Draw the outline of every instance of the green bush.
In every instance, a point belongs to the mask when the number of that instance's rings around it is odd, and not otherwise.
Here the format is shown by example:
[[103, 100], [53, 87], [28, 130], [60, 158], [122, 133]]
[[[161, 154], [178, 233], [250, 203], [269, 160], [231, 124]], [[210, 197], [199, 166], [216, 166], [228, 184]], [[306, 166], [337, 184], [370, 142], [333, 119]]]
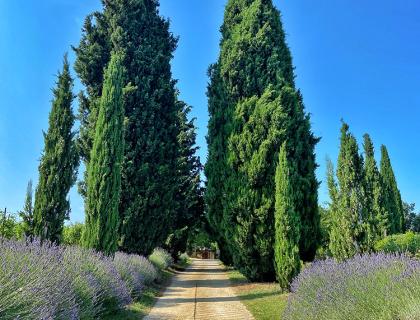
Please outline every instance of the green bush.
[[68, 245], [81, 245], [81, 238], [84, 228], [84, 224], [80, 223], [75, 223], [64, 227], [63, 234], [63, 244]]
[[157, 247], [149, 257], [149, 261], [156, 267], [161, 270], [167, 269], [167, 268], [173, 264], [173, 260], [171, 255], [165, 250]]
[[413, 255], [418, 255], [420, 252], [420, 234], [416, 233], [410, 231], [404, 234], [398, 234], [389, 236], [379, 241], [375, 245], [375, 249], [377, 252], [381, 251], [389, 253], [410, 253]]

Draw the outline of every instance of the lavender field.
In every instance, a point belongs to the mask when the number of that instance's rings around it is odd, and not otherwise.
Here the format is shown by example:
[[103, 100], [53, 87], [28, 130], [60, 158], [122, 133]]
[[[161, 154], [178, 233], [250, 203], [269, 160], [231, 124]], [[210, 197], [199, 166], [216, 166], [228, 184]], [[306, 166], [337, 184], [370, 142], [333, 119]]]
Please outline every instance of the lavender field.
[[[114, 258], [105, 256], [90, 249], [86, 249], [74, 246], [57, 246], [47, 242], [41, 243], [37, 241], [29, 242], [1, 239], [0, 244], [0, 319], [4, 320], [13, 319], [97, 319], [106, 314], [110, 314], [123, 308], [142, 293], [143, 288], [157, 279], [159, 270], [145, 257], [117, 252]], [[164, 255], [161, 249], [158, 254]]]
[[338, 262], [333, 259], [314, 262], [299, 275], [292, 283], [288, 304], [283, 316], [287, 320], [305, 319], [316, 320], [332, 319], [365, 320], [413, 320], [420, 319], [420, 260], [404, 255], [377, 253], [379, 254], [358, 255], [353, 258], [343, 262]]

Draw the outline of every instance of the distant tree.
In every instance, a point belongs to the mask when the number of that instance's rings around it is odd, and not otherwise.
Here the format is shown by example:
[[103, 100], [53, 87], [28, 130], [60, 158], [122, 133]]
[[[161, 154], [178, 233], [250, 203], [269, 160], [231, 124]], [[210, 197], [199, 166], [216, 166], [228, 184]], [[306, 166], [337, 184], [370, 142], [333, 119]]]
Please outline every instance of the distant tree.
[[382, 178], [383, 184], [383, 191], [385, 198], [385, 207], [389, 215], [389, 234], [401, 233], [405, 231], [404, 214], [403, 209], [403, 205], [400, 192], [398, 188], [397, 183], [391, 163], [387, 149], [383, 144], [381, 150], [381, 154], [380, 173]]
[[27, 188], [24, 207], [22, 211], [18, 213], [20, 214], [19, 215], [22, 220], [22, 229], [25, 237], [32, 241], [34, 234], [34, 226], [33, 203], [33, 192], [32, 181], [31, 179], [28, 183]]
[[365, 156], [364, 167], [365, 189], [365, 211], [367, 215], [364, 223], [366, 235], [366, 241], [365, 245], [367, 250], [372, 250], [376, 241], [380, 238], [386, 236], [388, 227], [388, 214], [385, 205], [385, 200], [382, 179], [377, 166], [374, 156], [374, 147], [369, 134], [364, 134], [364, 152]]
[[112, 254], [117, 250], [119, 217], [118, 209], [121, 190], [121, 166], [123, 158], [124, 144], [124, 116], [123, 97], [124, 77], [123, 56], [119, 53], [114, 53], [105, 72], [104, 85], [100, 102], [94, 140], [88, 168], [85, 229], [83, 235], [83, 245], [101, 251], [108, 255]]
[[403, 202], [403, 209], [405, 224], [405, 230], [410, 231], [414, 231], [414, 225], [417, 215], [418, 215], [415, 211], [415, 205], [414, 203], [408, 204], [410, 203]]
[[276, 187], [275, 210], [275, 238], [274, 251], [276, 275], [277, 280], [282, 288], [288, 288], [291, 281], [300, 271], [300, 258], [299, 251], [300, 231], [301, 223], [299, 214], [295, 208], [295, 200], [296, 192], [293, 188], [294, 174], [294, 169], [287, 159], [286, 142], [280, 148], [279, 159], [276, 170], [275, 183]]
[[339, 259], [346, 259], [363, 250], [362, 246], [365, 240], [364, 226], [366, 217], [364, 199], [364, 190], [363, 161], [359, 153], [357, 142], [353, 135], [349, 131], [349, 127], [344, 121], [341, 130], [341, 139], [337, 173], [338, 185], [335, 181], [332, 164], [328, 164], [328, 182], [332, 204], [331, 208], [332, 212], [332, 221], [330, 237], [330, 250], [333, 256]]
[[63, 70], [58, 76], [57, 88], [53, 90], [54, 96], [52, 104], [52, 109], [49, 116], [49, 127], [47, 133], [44, 133], [44, 141], [45, 145], [44, 150], [39, 167], [39, 183], [36, 189], [34, 211], [34, 226], [35, 234], [43, 240], [49, 240], [56, 243], [60, 243], [62, 236], [64, 221], [69, 218], [70, 208], [69, 202], [67, 198], [69, 190], [74, 185], [79, 160], [74, 137], [73, 127], [75, 119], [72, 109], [72, 102], [74, 97], [72, 92], [73, 84], [69, 69], [69, 64], [67, 59], [67, 55], [64, 56]]

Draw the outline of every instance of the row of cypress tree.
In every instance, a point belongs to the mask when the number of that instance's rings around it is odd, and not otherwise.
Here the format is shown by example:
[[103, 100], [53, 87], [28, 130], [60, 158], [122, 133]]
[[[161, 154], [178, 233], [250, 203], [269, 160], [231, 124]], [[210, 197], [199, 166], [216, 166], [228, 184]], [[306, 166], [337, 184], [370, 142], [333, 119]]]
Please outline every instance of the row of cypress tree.
[[196, 154], [194, 121], [189, 119], [190, 106], [179, 100], [175, 81], [172, 77], [170, 63], [178, 40], [169, 32], [169, 22], [160, 16], [157, 0], [105, 0], [103, 4], [103, 11], [93, 13], [86, 18], [80, 43], [74, 50], [76, 54], [75, 70], [86, 90], [79, 94], [79, 112], [77, 118], [80, 123], [78, 136], [73, 129], [76, 118], [72, 111], [73, 93], [73, 80], [70, 75], [69, 64], [65, 56], [63, 71], [59, 74], [49, 121], [49, 128], [45, 136], [45, 146], [39, 167], [40, 177], [36, 191], [34, 213], [34, 235], [59, 243], [61, 239], [64, 221], [69, 218], [70, 207], [68, 199], [68, 192], [75, 182], [80, 158], [86, 168], [84, 178], [79, 184], [79, 189], [85, 200], [86, 223], [82, 243], [111, 255], [118, 247], [126, 252], [147, 255], [157, 246], [163, 245], [171, 233], [190, 225], [203, 209], [200, 181], [201, 164]]
[[358, 253], [371, 251], [376, 241], [390, 234], [405, 232], [404, 212], [403, 205], [387, 149], [383, 144], [381, 148], [381, 158], [379, 170], [375, 159], [373, 143], [369, 135], [365, 133], [363, 142], [364, 155], [360, 154], [356, 139], [349, 131], [349, 127], [344, 121], [341, 129], [340, 148], [336, 173], [334, 170], [332, 162], [328, 161], [327, 180], [331, 201], [328, 213], [330, 219], [329, 248], [333, 256], [339, 259], [348, 258]]
[[292, 58], [286, 42], [279, 11], [274, 7], [271, 0], [229, 0], [225, 11], [224, 22], [221, 29], [220, 55], [218, 61], [209, 68], [210, 83], [208, 87], [209, 111], [208, 138], [208, 157], [205, 169], [207, 184], [205, 199], [208, 219], [221, 250], [221, 259], [226, 263], [232, 263], [249, 278], [255, 280], [272, 280], [277, 276], [279, 281], [287, 282], [298, 272], [300, 259], [307, 261], [314, 259], [319, 235], [319, 218], [317, 200], [318, 181], [315, 176], [316, 163], [314, 149], [319, 139], [311, 132], [310, 117], [305, 111], [302, 96], [295, 86]]

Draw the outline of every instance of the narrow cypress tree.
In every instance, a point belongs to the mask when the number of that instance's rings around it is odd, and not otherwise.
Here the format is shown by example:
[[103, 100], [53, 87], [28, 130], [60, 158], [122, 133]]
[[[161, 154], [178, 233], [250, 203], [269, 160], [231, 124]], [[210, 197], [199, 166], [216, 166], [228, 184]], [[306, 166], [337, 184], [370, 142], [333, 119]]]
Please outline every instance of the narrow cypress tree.
[[404, 232], [404, 214], [401, 196], [392, 167], [388, 152], [386, 146], [382, 145], [381, 148], [381, 152], [380, 173], [382, 178], [384, 190], [385, 200], [385, 207], [389, 215], [389, 228], [388, 230], [389, 234], [392, 234]]
[[349, 131], [349, 126], [344, 122], [341, 129], [341, 138], [340, 151], [338, 159], [338, 167], [337, 171], [338, 187], [334, 179], [331, 165], [329, 165], [328, 179], [329, 183], [330, 195], [333, 202], [332, 211], [333, 220], [330, 233], [330, 243], [329, 248], [334, 257], [338, 259], [346, 259], [361, 251], [361, 244], [364, 240], [364, 229], [363, 227], [366, 215], [364, 204], [364, 191], [363, 184], [364, 180], [363, 173], [363, 160], [359, 154], [357, 142], [353, 135]]
[[293, 170], [287, 158], [286, 151], [286, 147], [284, 142], [280, 150], [275, 179], [276, 186], [275, 209], [275, 250], [274, 254], [275, 258], [276, 278], [282, 288], [288, 288], [291, 281], [300, 271], [299, 241], [300, 241], [300, 217], [295, 208], [294, 191], [292, 181]]
[[24, 207], [22, 211], [19, 214], [22, 220], [23, 230], [25, 237], [32, 241], [34, 234], [34, 227], [33, 204], [33, 192], [32, 181], [31, 179], [28, 183], [27, 188]]
[[172, 78], [170, 62], [178, 40], [169, 32], [169, 22], [159, 15], [157, 0], [108, 0], [103, 2], [104, 8], [103, 12], [96, 12], [87, 18], [79, 46], [75, 48], [77, 56], [76, 70], [86, 88], [86, 94], [81, 95], [81, 105], [80, 116], [82, 126], [80, 144], [83, 148], [83, 158], [87, 167], [89, 162], [89, 152], [91, 148], [98, 111], [98, 103], [103, 80], [103, 70], [108, 62], [112, 50], [120, 50], [125, 53], [123, 64], [127, 71], [126, 78], [132, 89], [124, 96], [124, 106], [126, 121], [124, 159], [122, 169], [122, 188], [120, 205], [121, 225], [121, 249], [130, 252], [148, 255], [155, 247], [163, 244], [171, 230], [176, 212], [175, 199], [179, 181], [177, 168], [178, 158], [178, 143], [177, 139], [179, 130], [177, 117], [179, 108], [176, 98], [175, 82]]
[[74, 138], [75, 133], [72, 130], [75, 118], [73, 114], [71, 105], [74, 97], [72, 91], [73, 81], [70, 75], [68, 60], [65, 54], [64, 61], [63, 70], [58, 76], [57, 88], [53, 90], [54, 96], [52, 104], [52, 109], [49, 116], [49, 127], [47, 133], [44, 133], [44, 141], [45, 145], [44, 150], [39, 167], [39, 183], [36, 190], [34, 210], [34, 226], [35, 234], [43, 240], [47, 239], [53, 242], [59, 243], [61, 239], [64, 221], [69, 218], [70, 206], [67, 197], [68, 193], [76, 178], [76, 174], [78, 163], [78, 155], [76, 149]]
[[208, 218], [218, 238], [219, 245], [245, 275], [252, 279], [273, 279], [275, 275], [273, 260], [274, 256], [274, 220], [276, 153], [284, 140], [289, 140], [288, 151], [290, 161], [296, 163], [296, 177], [293, 183], [296, 193], [296, 209], [302, 219], [300, 250], [302, 259], [310, 260], [314, 257], [319, 235], [319, 219], [317, 199], [318, 183], [315, 176], [315, 164], [314, 148], [318, 140], [311, 132], [309, 116], [305, 113], [301, 95], [295, 88], [292, 60], [280, 19], [280, 13], [269, 0], [230, 0], [226, 6], [219, 61], [210, 67], [210, 84], [208, 89], [209, 107], [208, 159], [205, 170], [207, 181], [206, 199]]
[[381, 177], [374, 156], [374, 149], [373, 144], [369, 135], [365, 133], [364, 138], [364, 151], [365, 155], [364, 170], [366, 200], [365, 207], [367, 214], [366, 228], [367, 236], [367, 249], [372, 251], [374, 243], [377, 239], [385, 236], [388, 223], [388, 216], [386, 211], [384, 194]]
[[117, 53], [112, 55], [111, 61], [105, 72], [104, 82], [93, 144], [88, 170], [86, 209], [86, 219], [83, 240], [84, 245], [95, 249], [109, 255], [114, 253], [117, 248], [119, 216], [118, 209], [121, 190], [121, 166], [124, 148], [124, 131], [123, 127], [124, 117], [123, 94], [124, 78], [123, 59], [121, 54]]

